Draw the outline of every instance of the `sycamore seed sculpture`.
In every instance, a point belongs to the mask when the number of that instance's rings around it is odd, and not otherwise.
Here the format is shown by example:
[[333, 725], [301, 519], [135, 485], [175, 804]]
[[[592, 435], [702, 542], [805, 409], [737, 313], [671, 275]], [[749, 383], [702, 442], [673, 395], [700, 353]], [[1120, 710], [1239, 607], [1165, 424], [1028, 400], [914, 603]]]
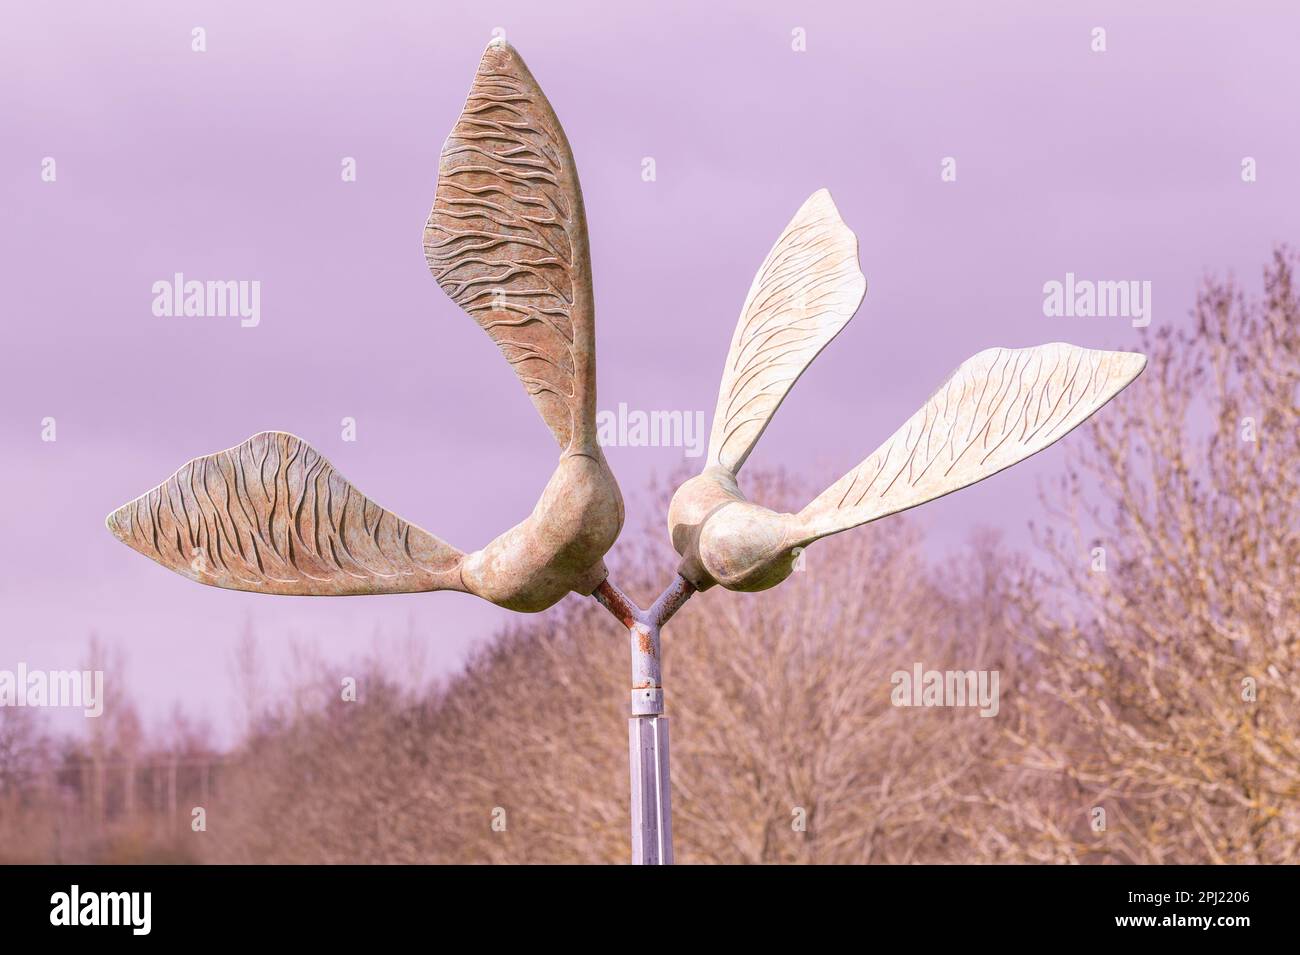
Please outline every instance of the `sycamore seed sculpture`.
[[264, 432], [231, 449], [193, 460], [156, 488], [108, 515], [107, 526], [124, 543], [190, 579], [217, 587], [274, 594], [321, 596], [459, 590], [515, 611], [542, 612], [571, 591], [600, 601], [628, 630], [633, 663], [629, 729], [633, 862], [651, 864], [672, 862], [667, 729], [660, 664], [660, 630], [693, 593], [718, 585], [737, 591], [763, 591], [787, 578], [801, 549], [820, 539], [937, 498], [1001, 471], [1063, 437], [1134, 379], [1146, 364], [1140, 354], [1089, 350], [1058, 343], [1028, 349], [988, 349], [962, 364], [925, 405], [876, 451], [797, 514], [780, 514], [745, 499], [736, 480], [740, 469], [795, 381], [856, 312], [867, 286], [857, 262], [857, 241], [824, 189], [802, 205], [762, 265], [745, 301], [724, 368], [705, 469], [676, 490], [667, 516], [672, 544], [682, 558], [675, 581], [644, 611], [610, 582], [603, 558], [620, 534], [624, 515], [620, 491], [596, 438], [594, 307], [586, 222], [575, 164], [558, 118], [517, 52], [501, 39], [485, 50], [467, 102], [442, 151], [436, 195], [423, 238], [428, 265], [441, 288], [488, 333], [512, 367], [562, 450], [558, 465], [529, 518], [469, 555], [386, 510], [355, 489], [310, 444], [283, 432]]

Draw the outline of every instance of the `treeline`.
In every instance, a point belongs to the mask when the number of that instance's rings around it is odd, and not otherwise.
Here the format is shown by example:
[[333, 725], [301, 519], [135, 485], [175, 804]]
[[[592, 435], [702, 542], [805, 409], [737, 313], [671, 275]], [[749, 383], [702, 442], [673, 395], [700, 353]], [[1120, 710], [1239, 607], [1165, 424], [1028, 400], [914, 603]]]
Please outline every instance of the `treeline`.
[[[708, 594], [689, 603], [665, 631], [665, 681], [672, 724], [674, 831], [678, 862], [1055, 862], [1105, 863], [1296, 862], [1300, 846], [1300, 329], [1293, 256], [1280, 251], [1266, 270], [1262, 294], [1247, 296], [1230, 282], [1206, 283], [1186, 331], [1160, 330], [1145, 343], [1151, 362], [1142, 378], [1060, 447], [1070, 465], [1060, 483], [1045, 489], [1035, 553], [1012, 553], [988, 532], [941, 565], [924, 558], [915, 524], [905, 515], [817, 545], [787, 584], [761, 595]], [[474, 658], [463, 673], [431, 689], [405, 679], [402, 661], [374, 661], [357, 677], [357, 701], [340, 698], [341, 671], [306, 666], [291, 701], [252, 706], [243, 741], [224, 761], [204, 831], [182, 841], [201, 862], [623, 862], [627, 856], [626, 639], [600, 609], [571, 597], [552, 613], [517, 624]], [[894, 705], [895, 674], [919, 663], [928, 671], [998, 671], [998, 713], [985, 717], [975, 707]], [[644, 602], [675, 566], [653, 528], [619, 542], [618, 582]], [[800, 498], [786, 480], [768, 475], [753, 496], [773, 503]]]

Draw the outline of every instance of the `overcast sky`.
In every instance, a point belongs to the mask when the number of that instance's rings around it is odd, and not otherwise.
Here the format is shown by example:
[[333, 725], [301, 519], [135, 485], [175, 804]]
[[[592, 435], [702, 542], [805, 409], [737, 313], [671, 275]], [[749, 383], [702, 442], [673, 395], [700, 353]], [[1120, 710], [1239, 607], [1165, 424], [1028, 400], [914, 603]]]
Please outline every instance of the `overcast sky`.
[[[1137, 349], [1138, 333], [1127, 318], [1045, 317], [1043, 284], [1066, 278], [1151, 281], [1152, 329], [1184, 321], [1202, 275], [1235, 271], [1253, 287], [1274, 243], [1300, 240], [1300, 123], [1296, 122], [1295, 48], [1300, 16], [1282, 4], [1149, 4], [1135, 17], [1127, 3], [748, 3], [727, 4], [493, 3], [74, 3], [13, 5], [0, 41], [0, 249], [7, 301], [0, 406], [5, 504], [0, 511], [0, 668], [76, 666], [93, 631], [128, 655], [131, 690], [153, 722], [176, 702], [224, 727], [232, 704], [227, 661], [247, 619], [275, 667], [294, 638], [339, 661], [413, 629], [427, 638], [432, 670], [447, 672], [510, 615], [465, 594], [336, 599], [270, 598], [195, 586], [123, 547], [103, 529], [104, 514], [162, 481], [187, 460], [274, 428], [304, 436], [367, 496], [467, 550], [480, 546], [529, 511], [555, 463], [556, 446], [493, 344], [437, 287], [424, 265], [420, 234], [435, 190], [437, 158], [494, 27], [504, 28], [551, 99], [574, 147], [588, 210], [596, 285], [600, 407], [711, 413], [721, 361], [753, 273], [792, 214], [815, 189], [827, 186], [859, 241], [869, 290], [858, 316], [798, 384], [751, 460], [829, 482], [860, 461], [916, 408], [957, 364], [982, 348], [1058, 341]], [[980, 523], [1005, 527], [1019, 541], [1040, 483], [1061, 467], [1060, 447], [924, 510], [929, 549], [942, 557]], [[189, 279], [261, 282], [260, 321], [154, 316], [152, 284], [181, 272]], [[682, 448], [610, 448], [635, 524], [645, 520], [645, 482], [684, 463]], [[342, 418], [355, 418], [357, 441], [342, 440]], [[356, 159], [356, 182], [342, 181], [343, 158]], [[1242, 181], [1244, 158], [1254, 158], [1258, 181]], [[42, 441], [44, 418], [55, 419], [57, 441]], [[202, 27], [207, 51], [193, 51], [193, 28]]]

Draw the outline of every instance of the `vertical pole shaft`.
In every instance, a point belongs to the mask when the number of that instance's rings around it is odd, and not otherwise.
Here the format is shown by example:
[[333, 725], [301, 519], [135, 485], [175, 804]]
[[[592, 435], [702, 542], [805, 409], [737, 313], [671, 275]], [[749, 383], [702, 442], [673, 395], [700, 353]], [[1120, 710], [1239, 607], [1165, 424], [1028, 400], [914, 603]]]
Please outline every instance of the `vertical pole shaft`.
[[668, 717], [660, 716], [629, 718], [629, 755], [631, 782], [632, 836], [632, 864], [637, 865], [673, 864], [669, 762]]
[[632, 863], [638, 865], [673, 864], [670, 785], [668, 720], [664, 713], [664, 693], [662, 683], [660, 629], [694, 592], [695, 588], [679, 575], [647, 611], [642, 611], [608, 579], [591, 595], [629, 630], [632, 678], [628, 734], [631, 805]]
[[638, 620], [629, 629], [632, 663], [631, 716], [629, 720], [629, 758], [631, 793], [632, 863], [638, 865], [673, 864], [668, 734], [668, 719], [664, 714], [664, 696], [661, 677], [659, 627]]

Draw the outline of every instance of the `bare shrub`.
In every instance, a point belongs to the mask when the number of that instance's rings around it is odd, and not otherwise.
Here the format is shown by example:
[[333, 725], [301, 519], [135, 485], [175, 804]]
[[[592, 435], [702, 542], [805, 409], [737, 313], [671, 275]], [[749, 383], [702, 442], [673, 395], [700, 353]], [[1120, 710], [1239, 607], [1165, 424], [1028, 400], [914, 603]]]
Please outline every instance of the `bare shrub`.
[[[1035, 554], [1011, 555], [990, 531], [941, 564], [924, 558], [916, 525], [903, 515], [818, 544], [781, 588], [751, 596], [716, 590], [694, 597], [664, 630], [664, 673], [672, 729], [674, 833], [678, 861], [711, 863], [990, 862], [1129, 863], [1296, 862], [1300, 844], [1300, 715], [1296, 678], [1300, 633], [1300, 303], [1293, 285], [1294, 257], [1280, 252], [1266, 272], [1263, 298], [1249, 301], [1231, 281], [1206, 283], [1190, 330], [1155, 335], [1145, 376], [1063, 445], [1071, 469], [1045, 496], [1048, 519]], [[625, 862], [628, 852], [628, 636], [595, 602], [571, 597], [549, 614], [523, 619], [489, 643], [462, 672], [436, 685], [423, 682], [418, 650], [335, 667], [298, 651], [288, 692], [273, 692], [250, 636], [235, 655], [241, 742], [221, 763], [204, 834], [179, 831], [174, 806], [192, 802], [195, 776], [158, 776], [183, 761], [206, 767], [214, 758], [204, 732], [178, 711], [165, 731], [145, 734], [126, 700], [84, 740], [55, 739], [24, 713], [0, 711], [0, 850], [6, 859], [255, 862]], [[892, 676], [919, 663], [928, 671], [998, 671], [998, 714], [984, 719], [975, 707], [894, 706]], [[616, 580], [645, 606], [672, 574], [676, 562], [658, 525], [626, 533], [614, 556]], [[746, 475], [747, 489], [766, 504], [790, 507], [810, 496], [781, 474]], [[149, 764], [151, 785], [129, 800], [121, 783], [99, 783], [100, 767]], [[161, 800], [156, 784], [171, 777], [181, 794]], [[143, 816], [122, 811], [138, 798]]]
[[[902, 519], [819, 546], [790, 583], [762, 595], [732, 595], [719, 590], [694, 599], [665, 631], [665, 677], [673, 728], [675, 829], [678, 860], [685, 862], [782, 862], [917, 861], [974, 851], [983, 837], [962, 797], [985, 775], [997, 733], [973, 710], [918, 710], [891, 706], [891, 674], [918, 662], [937, 669], [1015, 668], [1005, 641], [982, 629], [985, 619], [940, 585], [919, 554], [917, 535]], [[464, 673], [423, 703], [383, 693], [344, 716], [334, 704], [251, 747], [240, 763], [247, 781], [227, 788], [237, 799], [224, 811], [235, 840], [214, 840], [215, 858], [260, 861], [622, 862], [626, 860], [628, 835], [626, 719], [629, 677], [626, 634], [595, 605], [571, 601], [558, 613], [519, 625], [474, 659]], [[621, 568], [630, 589], [645, 603], [672, 571], [670, 562], [654, 571]], [[765, 501], [789, 494], [780, 481], [769, 481]]]
[[1076, 788], [1076, 820], [1091, 805], [1107, 810], [1107, 829], [1098, 833], [1078, 824], [1038, 835], [1072, 856], [1141, 863], [1295, 862], [1300, 848], [1300, 704], [1297, 681], [1300, 638], [1300, 306], [1294, 282], [1295, 257], [1281, 250], [1266, 271], [1263, 298], [1249, 301], [1233, 282], [1208, 281], [1196, 301], [1194, 329], [1160, 332], [1151, 344], [1151, 363], [1137, 392], [1088, 426], [1089, 441], [1072, 443], [1073, 470], [1049, 501], [1057, 512], [1056, 526], [1076, 528], [1075, 535], [1045, 534], [1051, 569], [1031, 578], [1012, 605], [1037, 654], [1042, 702], [1036, 719], [1019, 730], [1027, 761]]

